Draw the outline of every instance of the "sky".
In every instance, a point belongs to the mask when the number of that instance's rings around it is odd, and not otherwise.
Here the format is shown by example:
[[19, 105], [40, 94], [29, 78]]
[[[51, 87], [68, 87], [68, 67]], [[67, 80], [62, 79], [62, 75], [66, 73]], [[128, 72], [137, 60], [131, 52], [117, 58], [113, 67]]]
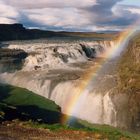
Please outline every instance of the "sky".
[[140, 6], [140, 0], [124, 0], [120, 3], [122, 4], [131, 5]]
[[140, 0], [21, 0], [0, 0], [0, 23], [12, 24], [13, 23], [22, 23], [25, 27], [32, 28], [36, 28], [48, 30], [56, 30], [77, 31], [113, 31], [122, 30], [127, 28], [132, 25], [140, 23]]

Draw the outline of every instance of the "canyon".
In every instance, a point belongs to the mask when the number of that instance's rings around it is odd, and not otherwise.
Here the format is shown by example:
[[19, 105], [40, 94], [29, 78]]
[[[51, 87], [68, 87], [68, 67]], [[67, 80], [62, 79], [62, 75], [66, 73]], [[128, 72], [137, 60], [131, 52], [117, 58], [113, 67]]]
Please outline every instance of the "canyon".
[[[7, 45], [6, 48], [12, 50], [22, 50], [28, 54], [25, 59], [20, 70], [18, 69], [11, 73], [7, 72], [2, 72], [0, 75], [0, 79], [2, 83], [9, 84], [20, 87], [25, 88], [49, 99], [54, 101], [58, 105], [61, 107], [62, 113], [87, 121], [91, 123], [100, 124], [106, 124], [117, 127], [128, 129], [134, 128], [139, 129], [140, 125], [139, 117], [140, 107], [130, 101], [131, 97], [130, 94], [126, 94], [119, 91], [118, 86], [118, 77], [117, 72], [118, 62], [120, 57], [119, 55], [112, 59], [107, 58], [108, 51], [109, 51], [115, 47], [116, 41], [114, 40], [71, 40], [67, 39], [63, 40], [55, 39], [41, 39], [43, 40], [25, 41], [14, 41], [6, 42]], [[134, 101], [138, 95], [133, 98]], [[69, 124], [71, 121], [69, 119]], [[127, 104], [131, 103], [131, 105]]]

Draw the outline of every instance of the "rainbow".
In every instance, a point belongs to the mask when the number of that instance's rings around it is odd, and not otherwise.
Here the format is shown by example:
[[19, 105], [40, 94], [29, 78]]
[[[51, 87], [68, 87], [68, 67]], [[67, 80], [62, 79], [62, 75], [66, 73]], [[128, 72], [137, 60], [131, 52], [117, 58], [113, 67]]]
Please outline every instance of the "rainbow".
[[[109, 50], [105, 55], [105, 59], [101, 60], [100, 61], [102, 62], [98, 62], [101, 64], [93, 68], [89, 68], [83, 76], [82, 78], [72, 91], [72, 93], [73, 91], [75, 96], [71, 97], [69, 100], [65, 109], [65, 113], [67, 114], [71, 114], [69, 115], [74, 116], [74, 112], [78, 109], [86, 95], [89, 91], [92, 86], [93, 89], [94, 84], [93, 82], [96, 77], [96, 76], [101, 69], [103, 69], [107, 62], [114, 57], [118, 55], [126, 48], [129, 41], [132, 36], [135, 35], [137, 28], [135, 27], [130, 27], [129, 29], [123, 32], [119, 35], [118, 39], [114, 41], [114, 47]], [[73, 121], [73, 117], [62, 116], [61, 121], [64, 124], [68, 124], [72, 122]]]

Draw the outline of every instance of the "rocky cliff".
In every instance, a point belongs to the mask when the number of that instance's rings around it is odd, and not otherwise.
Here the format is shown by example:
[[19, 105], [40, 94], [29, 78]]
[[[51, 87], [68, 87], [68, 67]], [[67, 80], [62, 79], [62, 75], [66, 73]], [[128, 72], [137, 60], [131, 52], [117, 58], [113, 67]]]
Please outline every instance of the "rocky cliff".
[[6, 72], [6, 71], [10, 72], [21, 69], [22, 67], [23, 62], [24, 64], [24, 60], [28, 55], [27, 53], [20, 49], [12, 49], [4, 48], [0, 48], [0, 72]]
[[[114, 126], [124, 128], [134, 128], [139, 129], [140, 124], [139, 121], [139, 110], [140, 108], [138, 100], [139, 96], [138, 89], [139, 87], [137, 79], [139, 74], [139, 42], [136, 41], [139, 37], [135, 40], [130, 42], [128, 47], [117, 64], [118, 60], [109, 60], [104, 64], [103, 69], [100, 68], [105, 57], [105, 53], [115, 46], [115, 42], [111, 41], [103, 41], [81, 42], [69, 42], [71, 43], [63, 42], [52, 43], [47, 42], [45, 43], [41, 41], [41, 43], [16, 43], [18, 42], [9, 44], [10, 49], [18, 48], [22, 48], [26, 52], [30, 54], [26, 59], [22, 70], [12, 74], [5, 73], [0, 75], [1, 80], [6, 83], [26, 88], [36, 93], [52, 100], [56, 102], [62, 109], [63, 113], [77, 117], [81, 119], [86, 120], [92, 123], [104, 124], [108, 124]], [[72, 110], [68, 109], [72, 107]], [[99, 60], [104, 59], [101, 61]], [[125, 72], [128, 71], [129, 73]]]
[[[140, 34], [139, 34], [132, 39], [131, 39], [127, 48], [123, 53], [118, 63], [117, 67], [118, 73], [117, 72], [118, 77], [117, 84], [117, 90], [118, 96], [116, 101], [116, 105], [117, 109], [120, 103], [123, 104], [122, 109], [120, 109], [121, 115], [122, 115], [121, 120], [125, 120], [133, 129], [136, 128], [140, 130], [140, 101], [139, 103], [140, 95]], [[124, 111], [125, 108], [125, 113]], [[125, 117], [127, 118], [124, 118]]]

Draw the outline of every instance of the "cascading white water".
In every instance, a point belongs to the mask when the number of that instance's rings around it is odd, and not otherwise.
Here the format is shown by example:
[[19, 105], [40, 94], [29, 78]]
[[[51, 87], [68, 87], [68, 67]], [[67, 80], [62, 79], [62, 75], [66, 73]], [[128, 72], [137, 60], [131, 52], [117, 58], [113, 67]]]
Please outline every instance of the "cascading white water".
[[105, 124], [109, 124], [115, 126], [116, 126], [116, 119], [115, 117], [116, 111], [114, 107], [113, 103], [108, 92], [105, 95], [101, 93], [87, 93], [83, 100], [81, 101], [78, 107], [78, 109], [76, 109], [74, 113], [72, 112], [68, 112], [67, 107], [68, 109], [68, 102], [74, 98], [77, 94], [75, 88], [77, 88], [79, 81], [75, 80], [76, 81], [67, 81], [58, 83], [54, 89], [53, 88], [52, 93], [50, 93], [51, 87], [51, 80], [45, 80], [42, 86], [42, 81], [38, 79], [39, 80], [29, 77], [31, 76], [26, 77], [23, 75], [19, 74], [11, 75], [13, 74], [2, 74], [0, 78], [7, 83], [21, 87], [26, 88], [36, 93], [52, 100], [62, 108], [62, 112], [65, 114], [70, 115], [74, 115], [74, 116], [88, 121], [92, 123]]
[[113, 41], [93, 41], [89, 42], [81, 42], [63, 43], [64, 42], [56, 43], [32, 43], [22, 43], [10, 44], [8, 47], [8, 48], [13, 49], [21, 49], [30, 54], [29, 55], [26, 59], [25, 62], [23, 69], [26, 71], [27, 70], [41, 69], [45, 69], [52, 68], [50, 69], [62, 68], [62, 66], [65, 68], [67, 68], [67, 64], [72, 63], [84, 62], [87, 61], [88, 58], [99, 57], [103, 56], [103, 52], [104, 53], [111, 47], [113, 47], [114, 43]]
[[[49, 44], [39, 43], [27, 44], [9, 45], [9, 49], [22, 49], [29, 53], [30, 53], [25, 62], [25, 64], [22, 70], [18, 72], [12, 74], [6, 73], [0, 75], [0, 79], [4, 82], [17, 86], [25, 88], [54, 101], [62, 108], [62, 112], [70, 115], [74, 115], [74, 116], [93, 123], [106, 124], [117, 126], [117, 111], [114, 103], [109, 92], [104, 93], [100, 92], [96, 93], [93, 88], [92, 92], [86, 91], [86, 93], [81, 96], [78, 102], [79, 104], [76, 105], [75, 108], [79, 108], [70, 112], [67, 110], [69, 101], [79, 94], [77, 91], [79, 84], [80, 78], [75, 78], [71, 80], [71, 75], [77, 72], [76, 68], [69, 66], [69, 64], [73, 62], [77, 64], [83, 62], [87, 62], [88, 64], [88, 59], [93, 56], [96, 50], [96, 55], [95, 57], [99, 56], [100, 57], [111, 47], [113, 47], [114, 43], [113, 41], [93, 41], [93, 42], [71, 43]], [[48, 69], [60, 69], [64, 68], [58, 72], [49, 73]], [[64, 79], [62, 74], [66, 71], [70, 71], [64, 75]], [[79, 68], [79, 71], [84, 71], [83, 69]], [[66, 77], [70, 74], [68, 73], [73, 73], [67, 78]], [[37, 70], [33, 69], [37, 66]], [[78, 77], [81, 77], [80, 73]], [[72, 67], [72, 72], [70, 70]]]

